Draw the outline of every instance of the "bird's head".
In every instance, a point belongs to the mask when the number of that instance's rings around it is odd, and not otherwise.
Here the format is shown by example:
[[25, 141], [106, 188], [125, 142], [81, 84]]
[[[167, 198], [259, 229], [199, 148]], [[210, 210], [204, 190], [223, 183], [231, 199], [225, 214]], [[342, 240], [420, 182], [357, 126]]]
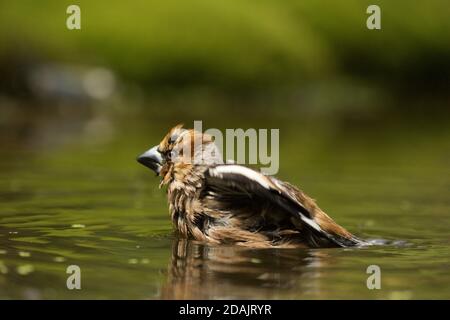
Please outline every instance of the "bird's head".
[[215, 144], [212, 136], [190, 129], [183, 128], [183, 125], [179, 124], [171, 129], [165, 136], [160, 143], [142, 154], [137, 159], [138, 162], [149, 168], [162, 178], [160, 186], [170, 182], [182, 180], [192, 169], [196, 165], [211, 165], [224, 163], [223, 162], [221, 153]]

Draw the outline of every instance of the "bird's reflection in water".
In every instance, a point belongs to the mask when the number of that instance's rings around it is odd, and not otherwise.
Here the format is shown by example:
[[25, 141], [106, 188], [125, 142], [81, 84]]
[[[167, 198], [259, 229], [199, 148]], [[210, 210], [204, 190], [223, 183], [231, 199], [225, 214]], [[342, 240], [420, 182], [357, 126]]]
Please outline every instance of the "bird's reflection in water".
[[171, 260], [168, 269], [167, 279], [161, 290], [161, 299], [225, 299], [240, 298], [244, 299], [255, 298], [265, 299], [278, 298], [297, 298], [306, 297], [313, 298], [318, 296], [320, 292], [321, 276], [320, 270], [330, 263], [331, 256], [324, 250], [296, 249], [252, 249], [234, 246], [211, 246], [184, 239], [175, 239], [173, 244]]

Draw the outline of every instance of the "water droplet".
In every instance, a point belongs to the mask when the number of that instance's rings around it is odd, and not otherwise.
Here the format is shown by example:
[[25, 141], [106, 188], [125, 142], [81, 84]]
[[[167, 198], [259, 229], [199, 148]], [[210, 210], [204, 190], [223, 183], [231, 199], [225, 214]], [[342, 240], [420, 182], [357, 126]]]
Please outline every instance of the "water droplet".
[[33, 272], [34, 270], [34, 266], [30, 264], [27, 264], [23, 265], [19, 265], [16, 269], [17, 273], [21, 275], [27, 275]]
[[63, 262], [67, 260], [63, 257], [57, 256], [59, 257], [54, 257], [54, 259], [52, 259], [56, 262]]
[[30, 257], [31, 255], [31, 253], [29, 252], [23, 251], [19, 251], [19, 253], [18, 253], [20, 257]]
[[85, 225], [83, 224], [72, 224], [72, 226], [70, 227], [75, 228], [85, 228]]
[[138, 259], [132, 258], [133, 259], [129, 259], [128, 262], [130, 264], [137, 264], [138, 263]]

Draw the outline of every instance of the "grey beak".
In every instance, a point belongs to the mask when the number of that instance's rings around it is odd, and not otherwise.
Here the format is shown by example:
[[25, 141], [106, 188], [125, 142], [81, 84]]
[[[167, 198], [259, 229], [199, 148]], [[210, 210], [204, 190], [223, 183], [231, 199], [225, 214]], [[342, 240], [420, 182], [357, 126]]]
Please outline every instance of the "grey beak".
[[138, 157], [137, 160], [138, 162], [154, 171], [158, 176], [162, 166], [163, 160], [161, 153], [157, 150], [159, 146], [155, 146]]

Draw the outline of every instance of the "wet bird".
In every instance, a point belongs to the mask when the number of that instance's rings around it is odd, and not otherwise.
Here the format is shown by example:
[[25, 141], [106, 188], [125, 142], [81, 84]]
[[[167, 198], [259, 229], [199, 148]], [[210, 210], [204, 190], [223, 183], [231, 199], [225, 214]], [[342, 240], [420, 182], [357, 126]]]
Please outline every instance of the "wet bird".
[[186, 129], [180, 124], [171, 129], [159, 144], [136, 158], [139, 162], [152, 170], [161, 178], [160, 187], [167, 186], [167, 191], [170, 215], [175, 228], [182, 237], [215, 244], [232, 244], [255, 248], [274, 247], [303, 247], [307, 248], [334, 247], [349, 247], [358, 245], [363, 242], [338, 224], [319, 208], [313, 199], [296, 187], [288, 183], [241, 165], [224, 163], [220, 152], [211, 136], [191, 129]]

